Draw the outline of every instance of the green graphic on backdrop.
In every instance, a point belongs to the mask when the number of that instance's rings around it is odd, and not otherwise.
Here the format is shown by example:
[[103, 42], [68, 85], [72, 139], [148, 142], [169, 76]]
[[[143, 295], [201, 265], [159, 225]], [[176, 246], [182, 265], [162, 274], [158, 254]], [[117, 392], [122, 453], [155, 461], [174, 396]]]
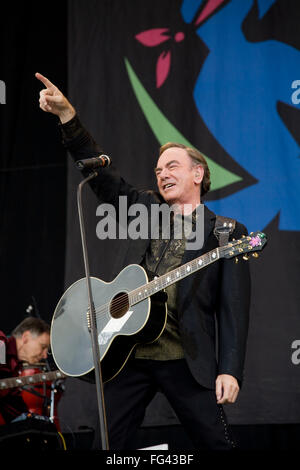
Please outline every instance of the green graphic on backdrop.
[[[195, 148], [164, 115], [147, 92], [128, 61], [125, 57], [125, 63], [128, 75], [134, 92], [140, 106], [154, 134], [161, 145], [169, 141], [176, 142]], [[211, 174], [211, 190], [215, 190], [226, 187], [231, 184], [242, 180], [241, 177], [225, 169], [210, 158], [204, 154], [205, 157], [209, 166]]]

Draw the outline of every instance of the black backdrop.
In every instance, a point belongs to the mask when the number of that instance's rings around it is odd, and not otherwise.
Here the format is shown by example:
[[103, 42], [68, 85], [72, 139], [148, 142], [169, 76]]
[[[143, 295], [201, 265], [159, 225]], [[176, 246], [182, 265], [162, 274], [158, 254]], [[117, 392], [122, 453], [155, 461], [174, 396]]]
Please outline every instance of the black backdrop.
[[[130, 31], [138, 32], [150, 26], [178, 22], [178, 9], [160, 8], [159, 22], [154, 13], [149, 16], [139, 2], [131, 2], [131, 7], [119, 1], [90, 1], [85, 3], [73, 0], [67, 12], [67, 2], [52, 2], [52, 11], [59, 11], [54, 23], [50, 14], [42, 16], [37, 2], [19, 6], [17, 15], [13, 2], [5, 13], [6, 20], [1, 31], [1, 50], [0, 79], [6, 83], [6, 105], [0, 105], [1, 190], [1, 231], [2, 329], [8, 333], [25, 315], [26, 306], [34, 301], [41, 316], [49, 322], [56, 303], [66, 287], [84, 275], [76, 209], [75, 190], [80, 178], [69, 159], [68, 181], [66, 177], [66, 155], [61, 146], [56, 118], [38, 110], [38, 93], [41, 87], [34, 77], [36, 71], [41, 72], [66, 92], [77, 109], [85, 125], [117, 164], [126, 178], [139, 187], [155, 187], [152, 169], [159, 145], [138, 105], [129, 83], [123, 56], [128, 53], [126, 39]], [[251, 264], [253, 291], [245, 382], [237, 404], [226, 409], [232, 424], [298, 423], [300, 418], [300, 402], [299, 367], [297, 361], [292, 362], [293, 342], [299, 338], [299, 238], [297, 232], [278, 231], [278, 215], [264, 228], [270, 239], [267, 249], [259, 260]], [[63, 432], [73, 431], [82, 425], [95, 427], [97, 419], [95, 388], [77, 379], [67, 379], [65, 392], [59, 407]], [[95, 234], [97, 201], [88, 189], [85, 201], [92, 274], [106, 280], [111, 280], [118, 270], [118, 254], [126, 242], [99, 241]], [[203, 129], [198, 135], [199, 117], [189, 128], [185, 113], [176, 113], [176, 108], [181, 109], [167, 92], [161, 92], [159, 98], [162, 108], [170, 112], [180, 129], [184, 129], [199, 147]], [[158, 396], [147, 411], [144, 427], [177, 424], [177, 418], [162, 396]], [[193, 77], [198, 66], [197, 43], [187, 65]], [[142, 56], [136, 60], [149, 71], [147, 84], [151, 90], [150, 72], [154, 66]], [[152, 1], [153, 12], [163, 3]], [[231, 161], [229, 169], [238, 171], [238, 167]], [[222, 152], [218, 149], [216, 159], [222, 161]], [[184, 98], [178, 93], [181, 104], [185, 105]], [[213, 148], [213, 143], [209, 141], [206, 148]], [[192, 90], [193, 79], [187, 85]]]
[[53, 7], [60, 13], [54, 22], [47, 14], [42, 20], [39, 2], [34, 1], [27, 3], [8, 2], [2, 6], [1, 14], [0, 47], [0, 76], [6, 87], [6, 104], [0, 105], [0, 212], [1, 222], [0, 241], [1, 303], [1, 328], [8, 334], [15, 325], [25, 317], [27, 308], [31, 303], [45, 320], [50, 321], [57, 298], [63, 287], [64, 277], [64, 266], [66, 214], [66, 163], [65, 152], [60, 143], [60, 135], [56, 124], [57, 120], [52, 116], [46, 116], [38, 107], [40, 85], [33, 75], [38, 71], [51, 75], [59, 84], [62, 89], [66, 90], [67, 80], [67, 2], [54, 2]]

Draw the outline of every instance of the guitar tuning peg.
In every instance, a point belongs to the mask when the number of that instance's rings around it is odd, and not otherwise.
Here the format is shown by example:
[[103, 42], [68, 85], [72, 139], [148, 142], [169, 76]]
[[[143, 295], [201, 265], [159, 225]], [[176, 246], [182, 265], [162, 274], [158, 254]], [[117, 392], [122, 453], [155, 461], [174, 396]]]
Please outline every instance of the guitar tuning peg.
[[260, 255], [256, 252], [252, 253], [252, 256], [256, 258], [260, 257], [258, 256]]
[[239, 260], [236, 256], [235, 261], [236, 265], [239, 261]]
[[243, 258], [246, 262], [247, 261], [249, 260], [249, 256], [248, 255], [244, 255]]

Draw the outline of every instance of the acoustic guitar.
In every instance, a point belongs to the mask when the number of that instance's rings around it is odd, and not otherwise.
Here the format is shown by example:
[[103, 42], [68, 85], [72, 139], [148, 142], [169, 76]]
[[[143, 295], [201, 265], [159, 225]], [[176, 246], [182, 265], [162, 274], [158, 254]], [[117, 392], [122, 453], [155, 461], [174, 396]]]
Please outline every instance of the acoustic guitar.
[[[157, 295], [170, 285], [222, 258], [230, 258], [242, 255], [247, 258], [249, 253], [258, 256], [257, 251], [262, 250], [268, 240], [263, 232], [256, 232], [237, 240], [231, 242], [224, 246], [216, 248], [189, 262], [149, 282], [146, 272], [141, 266], [134, 264], [125, 267], [112, 282], [108, 283], [95, 277], [91, 277], [91, 287], [95, 308], [102, 377], [103, 382], [110, 380], [118, 374], [125, 364], [135, 346], [140, 343], [154, 342], [163, 332], [167, 318], [166, 297]], [[94, 370], [93, 356], [90, 331], [90, 315], [88, 309], [88, 298], [86, 284], [86, 277], [75, 282], [68, 288], [59, 301], [53, 315], [50, 334], [52, 354], [58, 368], [66, 375], [78, 377], [88, 374]], [[155, 303], [155, 308], [151, 309], [151, 295]]]

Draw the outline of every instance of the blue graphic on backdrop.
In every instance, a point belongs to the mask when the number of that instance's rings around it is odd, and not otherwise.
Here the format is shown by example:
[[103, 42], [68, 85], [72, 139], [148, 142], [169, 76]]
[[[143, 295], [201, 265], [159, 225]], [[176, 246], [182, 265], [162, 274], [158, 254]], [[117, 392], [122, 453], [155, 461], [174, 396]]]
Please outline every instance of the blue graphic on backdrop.
[[[197, 33], [206, 44], [210, 51], [201, 70], [194, 89], [194, 98], [199, 112], [208, 128], [225, 150], [242, 166], [257, 179], [258, 183], [227, 197], [214, 201], [210, 201], [206, 204], [215, 212], [237, 218], [245, 223], [250, 230], [262, 229], [280, 212], [279, 227], [282, 230], [300, 230], [300, 200], [298, 187], [300, 174], [300, 148], [282, 121], [276, 109], [278, 100], [295, 107], [291, 99], [293, 81], [300, 78], [300, 54], [297, 49], [275, 40], [253, 43], [246, 40], [241, 28], [242, 22], [253, 5], [253, 0], [233, 0], [212, 16], [197, 29]], [[181, 11], [185, 21], [190, 23], [202, 1], [184, 0]], [[260, 17], [264, 15], [275, 0], [266, 0], [258, 2]]]

